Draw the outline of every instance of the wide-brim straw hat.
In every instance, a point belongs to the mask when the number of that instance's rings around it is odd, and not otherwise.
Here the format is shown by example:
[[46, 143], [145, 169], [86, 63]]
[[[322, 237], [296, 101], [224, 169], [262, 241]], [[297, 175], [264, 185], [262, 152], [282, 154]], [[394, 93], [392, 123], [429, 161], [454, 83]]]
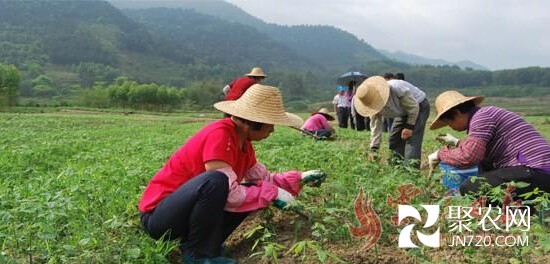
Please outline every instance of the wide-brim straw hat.
[[246, 76], [255, 77], [260, 77], [267, 78], [267, 74], [266, 76], [263, 71], [260, 67], [254, 67], [251, 71], [251, 72], [246, 74]]
[[471, 101], [476, 105], [478, 105], [484, 100], [484, 96], [476, 96], [468, 97], [463, 95], [457, 91], [453, 90], [449, 90], [451, 91], [446, 91], [442, 93], [436, 98], [435, 102], [435, 106], [437, 113], [436, 119], [431, 123], [430, 128], [432, 130], [437, 129], [443, 127], [447, 125], [446, 123], [440, 120], [440, 117], [452, 108], [466, 102]]
[[336, 119], [329, 113], [329, 112], [326, 108], [322, 108], [320, 109], [315, 113], [313, 114], [317, 114], [318, 113], [324, 115], [327, 120], [332, 121]]
[[386, 104], [388, 100], [390, 92], [390, 88], [388, 83], [383, 77], [379, 76], [373, 76], [366, 79], [357, 89], [355, 96], [354, 102], [354, 106], [356, 110], [360, 115], [364, 116], [371, 117], [380, 112]]
[[303, 122], [302, 118], [294, 114], [285, 112], [281, 93], [279, 89], [275, 87], [258, 84], [254, 84], [238, 99], [214, 103], [215, 108], [225, 113], [248, 120], [267, 124], [291, 126], [296, 127], [300, 127]]

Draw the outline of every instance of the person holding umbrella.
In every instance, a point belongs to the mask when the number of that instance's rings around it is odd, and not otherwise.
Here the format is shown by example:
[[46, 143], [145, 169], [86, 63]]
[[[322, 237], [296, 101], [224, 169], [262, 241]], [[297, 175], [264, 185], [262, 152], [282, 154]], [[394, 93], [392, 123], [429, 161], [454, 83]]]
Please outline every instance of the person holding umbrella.
[[368, 77], [358, 88], [354, 101], [354, 108], [362, 115], [370, 117], [371, 135], [370, 147], [372, 151], [378, 150], [380, 146], [380, 140], [382, 132], [382, 118], [385, 117], [395, 118], [390, 132], [389, 143], [389, 147], [392, 152], [392, 161], [404, 159], [405, 164], [413, 167], [420, 168], [420, 158], [425, 126], [429, 115], [430, 107], [425, 93], [415, 86], [405, 81], [399, 80], [393, 80], [387, 81], [381, 76]]
[[252, 141], [260, 141], [267, 138], [274, 130], [274, 125], [298, 126], [302, 125], [302, 119], [296, 115], [285, 112], [281, 93], [278, 88], [256, 84], [249, 89], [237, 100], [219, 102], [214, 104], [215, 108], [232, 116], [212, 122], [204, 127], [186, 141], [183, 146], [172, 155], [164, 166], [158, 171], [145, 188], [138, 206], [142, 227], [152, 238], [168, 240], [179, 239], [181, 243], [180, 248], [183, 252], [183, 263], [237, 263], [233, 260], [221, 256], [221, 247], [225, 240], [251, 212], [273, 205], [285, 209], [295, 198], [305, 185], [317, 187], [325, 180], [326, 174], [319, 170], [270, 173], [264, 165], [257, 161]]
[[[359, 115], [354, 111], [352, 101], [356, 91], [356, 85], [364, 81], [367, 77], [366, 75], [360, 72], [355, 71], [351, 71], [343, 74], [339, 76], [337, 82], [340, 86], [347, 87], [346, 93], [344, 93], [348, 100], [349, 105], [348, 112], [348, 117], [350, 121], [350, 125], [353, 130], [357, 127], [358, 130], [364, 130], [364, 124], [365, 118]], [[345, 122], [345, 126], [340, 125], [340, 117], [338, 114], [339, 120], [339, 127], [347, 127], [347, 117]], [[361, 117], [362, 119], [358, 121]]]

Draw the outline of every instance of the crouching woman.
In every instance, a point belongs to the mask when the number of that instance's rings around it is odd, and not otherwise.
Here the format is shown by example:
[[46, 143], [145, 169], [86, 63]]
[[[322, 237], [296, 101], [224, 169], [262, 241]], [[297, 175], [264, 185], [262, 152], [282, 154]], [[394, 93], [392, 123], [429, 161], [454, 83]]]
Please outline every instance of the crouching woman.
[[145, 231], [154, 239], [180, 239], [184, 263], [236, 263], [231, 259], [222, 257], [220, 248], [226, 239], [246, 217], [250, 212], [267, 207], [276, 200], [278, 205], [291, 202], [300, 192], [303, 184], [319, 185], [327, 176], [319, 171], [311, 171], [307, 172], [291, 171], [283, 173], [269, 173], [264, 165], [257, 161], [251, 141], [259, 141], [268, 137], [274, 130], [274, 125], [300, 126], [302, 122], [302, 118], [284, 111], [281, 93], [277, 88], [256, 84], [237, 100], [214, 103], [215, 108], [232, 116], [215, 121], [204, 127], [186, 141], [184, 145], [172, 155], [165, 165], [153, 177], [144, 191], [138, 207], [141, 214], [141, 222]]
[[301, 128], [303, 131], [307, 132], [312, 135], [314, 135], [316, 139], [329, 139], [336, 135], [333, 133], [335, 132], [329, 122], [336, 119], [330, 114], [326, 108], [321, 108], [320, 110], [314, 113], [306, 120]]
[[[449, 125], [454, 131], [467, 131], [467, 139], [459, 140], [450, 135], [441, 136], [438, 140], [445, 142], [446, 146], [428, 156], [430, 164], [433, 168], [440, 161], [459, 168], [465, 168], [477, 164], [479, 168], [479, 175], [491, 186], [498, 186], [504, 183], [517, 182], [527, 182], [529, 186], [517, 188], [514, 192], [516, 196], [532, 191], [536, 188], [542, 191], [550, 192], [550, 145], [547, 141], [536, 129], [517, 114], [508, 110], [493, 106], [478, 107], [484, 98], [483, 96], [467, 97], [456, 91], [445, 91], [436, 98], [435, 104], [438, 115], [429, 128], [436, 129]], [[475, 181], [466, 180], [460, 186], [460, 194], [475, 193], [480, 189], [481, 183], [479, 179]]]

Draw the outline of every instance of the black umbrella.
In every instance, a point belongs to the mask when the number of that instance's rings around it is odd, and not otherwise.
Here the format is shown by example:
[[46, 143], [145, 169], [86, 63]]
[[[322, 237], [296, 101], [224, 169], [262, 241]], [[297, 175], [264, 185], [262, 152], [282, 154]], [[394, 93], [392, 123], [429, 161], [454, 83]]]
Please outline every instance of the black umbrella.
[[367, 77], [368, 76], [360, 72], [356, 72], [351, 71], [353, 72], [347, 72], [343, 74], [338, 77], [337, 84], [345, 86], [349, 86], [349, 82], [354, 81], [357, 85], [363, 82]]

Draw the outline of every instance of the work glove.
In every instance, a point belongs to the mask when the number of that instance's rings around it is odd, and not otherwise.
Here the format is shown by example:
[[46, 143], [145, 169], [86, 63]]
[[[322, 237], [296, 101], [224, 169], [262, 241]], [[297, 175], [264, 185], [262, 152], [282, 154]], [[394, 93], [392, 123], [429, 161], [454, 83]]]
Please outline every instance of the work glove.
[[303, 172], [301, 178], [302, 176], [301, 181], [302, 185], [307, 185], [311, 187], [319, 187], [325, 180], [327, 176], [327, 174], [320, 170], [308, 170], [310, 171]]
[[436, 138], [439, 142], [444, 143], [444, 144], [456, 147], [458, 144], [459, 139], [455, 137], [450, 134], [439, 134]]
[[428, 154], [428, 159], [429, 165], [432, 170], [436, 168], [440, 161], [438, 157], [438, 151], [435, 151], [435, 152], [429, 155]]
[[295, 198], [289, 192], [279, 187], [278, 188], [278, 193], [276, 198], [277, 199], [273, 200], [274, 207], [275, 206], [280, 209], [285, 209], [289, 203], [290, 204]]

